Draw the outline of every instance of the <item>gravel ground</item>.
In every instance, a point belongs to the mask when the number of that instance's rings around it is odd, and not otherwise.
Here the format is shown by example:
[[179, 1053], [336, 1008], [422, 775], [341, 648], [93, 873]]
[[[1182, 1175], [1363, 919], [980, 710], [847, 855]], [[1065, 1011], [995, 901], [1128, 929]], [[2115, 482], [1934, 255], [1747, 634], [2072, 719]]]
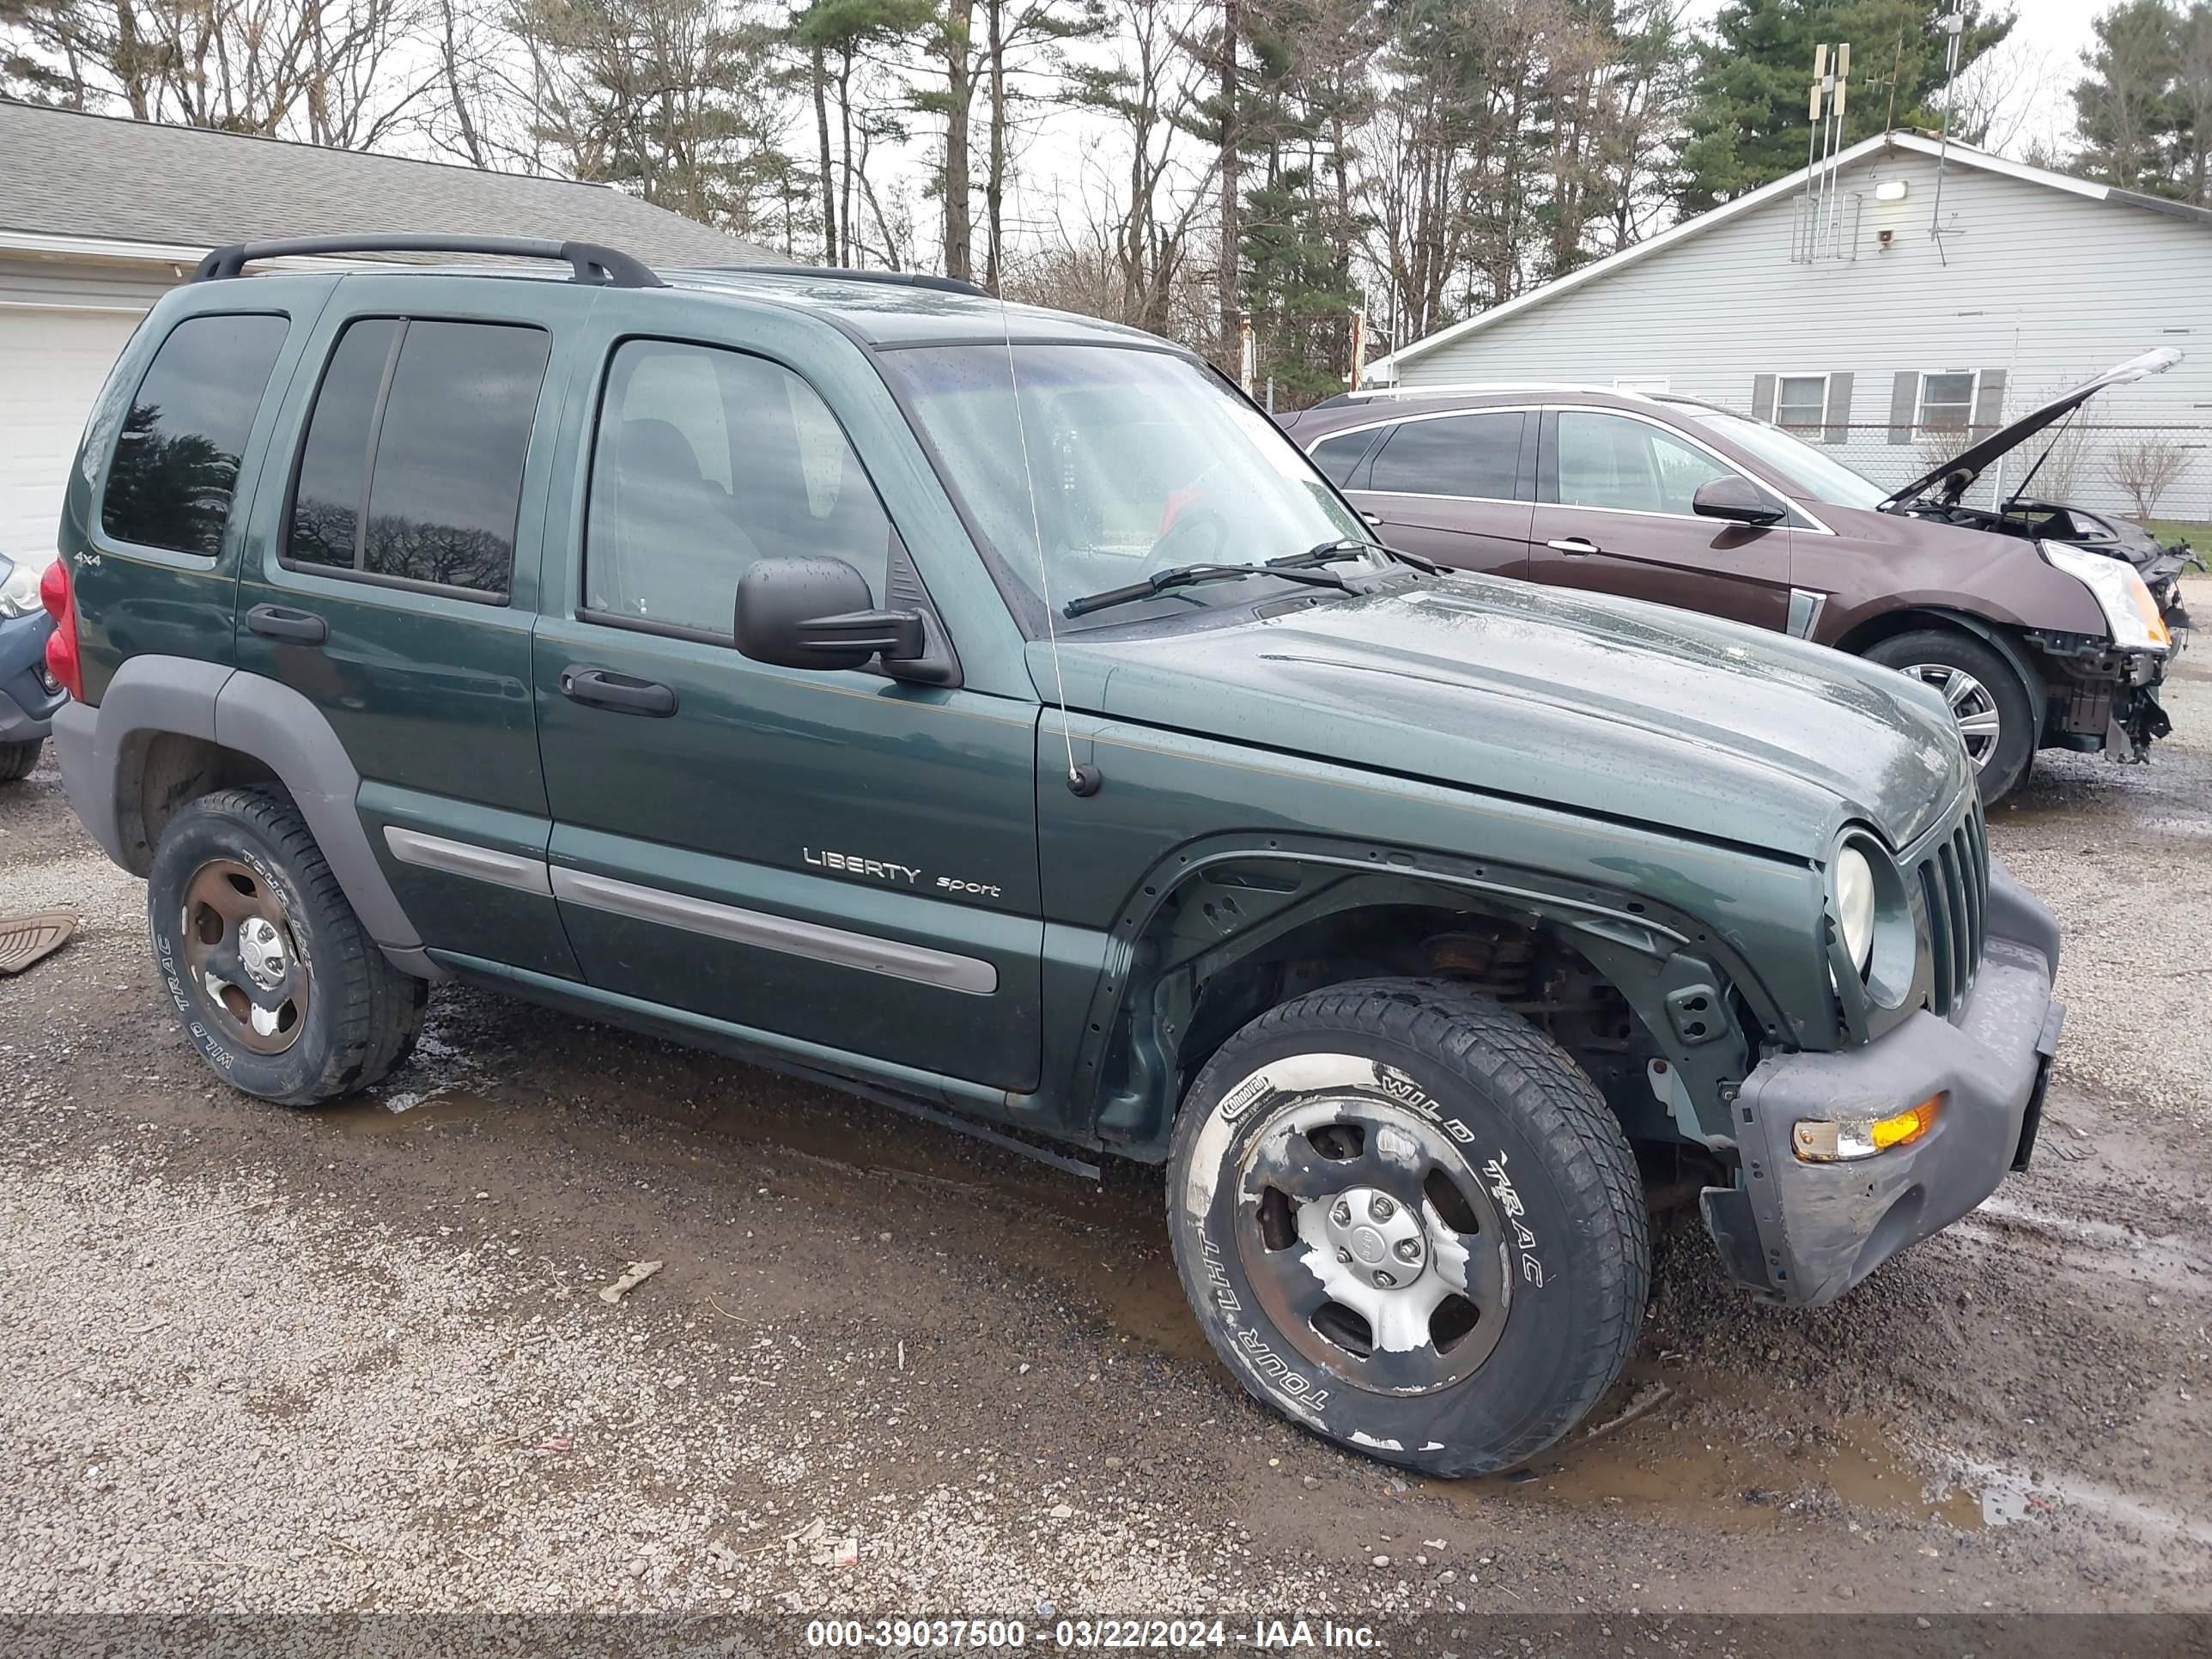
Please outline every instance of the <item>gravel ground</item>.
[[[66, 811], [52, 765], [0, 793], [0, 915], [66, 902], [84, 923], [65, 951], [0, 988], [0, 1612], [592, 1611], [1283, 1613], [2207, 1609], [2212, 1599], [2212, 1468], [2203, 1402], [2212, 1383], [2212, 1237], [2204, 1127], [2212, 1103], [2212, 648], [2184, 660], [2170, 700], [2178, 731], [2148, 769], [2050, 757], [1992, 832], [2000, 852], [2067, 920], [2069, 1027], [2043, 1153], [1970, 1221], [1914, 1249], [1833, 1310], [1757, 1309], [1723, 1285], [1695, 1224], [1665, 1231], [1644, 1344], [1613, 1397], [1524, 1480], [1415, 1482], [1323, 1446], [1249, 1404], [1203, 1348], [1167, 1260], [1158, 1172], [1118, 1164], [1089, 1184], [896, 1115], [714, 1059], [469, 991], [441, 990], [422, 1051], [376, 1097], [314, 1115], [263, 1106], [217, 1087], [159, 1009], [143, 933], [143, 888], [100, 858]], [[666, 1265], [616, 1305], [595, 1292], [643, 1260]]]

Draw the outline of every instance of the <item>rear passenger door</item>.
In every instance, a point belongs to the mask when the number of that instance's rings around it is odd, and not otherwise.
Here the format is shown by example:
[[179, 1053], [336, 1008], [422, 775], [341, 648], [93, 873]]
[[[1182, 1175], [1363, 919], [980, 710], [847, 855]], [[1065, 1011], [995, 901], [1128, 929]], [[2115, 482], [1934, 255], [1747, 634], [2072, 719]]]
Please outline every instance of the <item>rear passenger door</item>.
[[362, 781], [356, 802], [388, 878], [428, 946], [575, 978], [544, 868], [550, 826], [530, 691], [530, 647], [554, 418], [597, 290], [561, 282], [412, 276], [349, 276], [322, 316], [286, 403], [269, 487], [256, 495], [254, 532], [238, 597], [239, 665], [293, 687], [321, 709]]
[[[553, 817], [552, 884], [586, 978], [609, 993], [693, 1013], [842, 1068], [865, 1058], [877, 1075], [938, 1074], [1003, 1090], [1032, 1090], [1038, 1082], [1042, 927], [1037, 893], [1033, 701], [988, 697], [956, 684], [910, 683], [870, 669], [815, 672], [769, 666], [742, 657], [732, 642], [735, 592], [743, 572], [763, 559], [836, 557], [859, 570], [876, 602], [929, 611], [929, 598], [871, 471], [816, 379], [811, 351], [853, 349], [824, 328], [798, 342], [737, 307], [677, 308], [659, 296], [611, 295], [597, 326], [595, 386], [576, 400], [570, 526], [553, 556], [535, 644], [534, 687]], [[709, 324], [718, 337], [685, 337], [684, 320]], [[930, 611], [934, 636], [958, 643]]]
[[[1324, 469], [1349, 467], [1340, 482], [1353, 502], [1380, 528], [1384, 542], [1460, 569], [1512, 577], [1525, 574], [1533, 498], [1533, 418], [1522, 410], [1483, 410], [1413, 416], [1364, 432], [1336, 436], [1316, 446], [1315, 459]], [[1351, 446], [1364, 437], [1371, 440], [1353, 459]]]

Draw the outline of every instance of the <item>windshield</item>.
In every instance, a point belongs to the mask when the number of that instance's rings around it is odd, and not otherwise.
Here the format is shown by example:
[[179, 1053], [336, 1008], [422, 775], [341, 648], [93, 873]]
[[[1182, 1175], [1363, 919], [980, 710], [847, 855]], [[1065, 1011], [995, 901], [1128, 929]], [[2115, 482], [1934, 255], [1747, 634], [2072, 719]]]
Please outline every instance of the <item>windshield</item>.
[[1070, 601], [1189, 564], [1258, 564], [1346, 538], [1371, 544], [1371, 533], [1274, 424], [1206, 372], [1181, 357], [1146, 349], [1016, 343], [1012, 351], [1020, 397], [1018, 419], [1004, 343], [886, 350], [880, 357], [1004, 578], [1019, 587], [1015, 604], [1025, 627], [1040, 633], [1048, 592], [1057, 628], [1108, 625], [1280, 596], [1293, 584], [1274, 575], [1185, 587], [1073, 621], [1064, 611]]
[[1698, 410], [1694, 417], [1716, 434], [1757, 456], [1796, 489], [1819, 501], [1869, 511], [1879, 507], [1891, 493], [1815, 447], [1774, 426], [1726, 412]]

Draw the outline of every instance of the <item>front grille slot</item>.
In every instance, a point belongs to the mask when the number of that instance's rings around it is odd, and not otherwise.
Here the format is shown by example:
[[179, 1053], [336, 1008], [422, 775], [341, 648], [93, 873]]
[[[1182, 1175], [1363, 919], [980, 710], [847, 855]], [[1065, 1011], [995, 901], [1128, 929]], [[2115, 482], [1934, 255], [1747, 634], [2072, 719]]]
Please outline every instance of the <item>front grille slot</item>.
[[1983, 951], [1989, 872], [1986, 828], [1978, 799], [1952, 833], [1919, 861], [1918, 874], [1927, 926], [1927, 944], [1931, 972], [1928, 1005], [1937, 1015], [1948, 1018], [1964, 1000], [1972, 985]]

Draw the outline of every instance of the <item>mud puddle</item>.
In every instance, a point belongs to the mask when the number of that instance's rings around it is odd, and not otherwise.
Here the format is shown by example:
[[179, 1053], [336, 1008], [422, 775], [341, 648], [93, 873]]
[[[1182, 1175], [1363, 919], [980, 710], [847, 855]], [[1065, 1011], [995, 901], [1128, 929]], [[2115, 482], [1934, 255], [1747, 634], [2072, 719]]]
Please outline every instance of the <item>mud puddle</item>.
[[483, 1095], [449, 1090], [428, 1097], [364, 1096], [340, 1105], [319, 1109], [311, 1115], [314, 1124], [345, 1135], [378, 1137], [418, 1133], [473, 1122], [507, 1108]]
[[1729, 1532], [1770, 1528], [1844, 1510], [1875, 1518], [1917, 1525], [1933, 1520], [1960, 1531], [1978, 1531], [1990, 1522], [1981, 1492], [1935, 1477], [1871, 1419], [1852, 1418], [1778, 1430], [1771, 1425], [1781, 1398], [1738, 1379], [1639, 1360], [1583, 1427], [1520, 1471], [1468, 1481], [1426, 1483], [1446, 1504], [1464, 1512], [1494, 1516], [1499, 1504], [1649, 1515], [1656, 1520]]

